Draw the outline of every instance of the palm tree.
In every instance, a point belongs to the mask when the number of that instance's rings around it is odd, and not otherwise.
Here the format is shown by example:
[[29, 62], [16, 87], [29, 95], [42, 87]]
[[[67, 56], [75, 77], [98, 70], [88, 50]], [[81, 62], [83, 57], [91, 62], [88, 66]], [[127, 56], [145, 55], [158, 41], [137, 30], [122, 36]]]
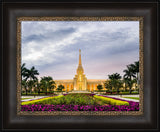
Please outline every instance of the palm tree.
[[117, 89], [117, 93], [119, 93], [119, 89], [123, 87], [123, 81], [121, 80], [117, 80], [116, 89]]
[[113, 88], [111, 82], [111, 80], [107, 80], [104, 84], [106, 89], [111, 91], [111, 95], [112, 94], [112, 90]]
[[29, 82], [28, 83], [31, 90], [34, 85], [36, 81], [37, 80], [38, 80], [36, 76], [37, 75], [39, 75], [38, 69], [37, 71], [33, 65], [31, 68], [32, 69], [26, 69], [26, 74], [25, 72], [26, 80], [30, 79], [29, 80]]
[[28, 83], [29, 92], [31, 93], [34, 83], [35, 83], [34, 80], [29, 80]]
[[39, 79], [35, 79], [35, 92], [38, 92], [38, 96], [40, 93], [40, 87], [41, 89], [40, 84], [38, 80]]
[[132, 91], [133, 82], [134, 84], [135, 80], [134, 82], [132, 78], [136, 78], [134, 71], [134, 68], [132, 66], [128, 65], [127, 67], [128, 68], [123, 71], [125, 73], [123, 77], [124, 78], [126, 78], [127, 83], [129, 87], [129, 88], [130, 93], [129, 91], [130, 95]]
[[114, 73], [110, 75], [108, 75], [109, 79], [113, 80], [114, 79], [121, 79], [121, 77], [119, 73]]
[[133, 69], [133, 71], [136, 75], [136, 80], [138, 80], [139, 68], [139, 61], [135, 61], [137, 62], [134, 62], [134, 64], [130, 64], [130, 67], [134, 68]]
[[27, 70], [27, 77], [31, 79], [29, 80], [33, 80], [38, 78], [34, 75], [39, 75], [38, 69], [37, 71], [33, 65], [30, 70]]
[[27, 74], [27, 70], [29, 70], [24, 66], [27, 64], [23, 63], [21, 67], [21, 77], [26, 79]]
[[25, 89], [26, 93], [27, 96], [27, 82], [24, 78], [21, 83], [22, 83], [22, 87]]
[[133, 62], [135, 63], [130, 65], [133, 69], [134, 74], [136, 74], [136, 77], [135, 77], [137, 84], [137, 88], [139, 85], [139, 61], [135, 61], [137, 62]]
[[114, 73], [110, 75], [108, 75], [108, 76], [111, 82], [112, 88], [113, 89], [114, 87], [117, 91], [118, 94], [119, 92], [119, 88], [123, 86], [122, 85], [121, 80], [120, 82], [121, 77], [119, 73]]
[[124, 89], [124, 91], [127, 91], [128, 83], [128, 78], [124, 77], [123, 78], [123, 83], [125, 84]]
[[[21, 67], [21, 81], [22, 87], [25, 89], [26, 93], [27, 96], [27, 91], [28, 85], [27, 87], [28, 83], [27, 84], [28, 75], [27, 77], [28, 73], [27, 75], [28, 69], [24, 66], [27, 64], [23, 63]], [[22, 93], [22, 88], [21, 91]]]
[[40, 83], [40, 87], [44, 93], [44, 90], [46, 95], [47, 93], [47, 83], [45, 79], [41, 78]]
[[47, 89], [49, 89], [49, 91], [50, 91], [55, 88], [55, 83], [52, 78], [53, 77], [47, 76], [49, 77], [41, 77], [41, 82], [40, 80], [41, 86], [42, 88], [43, 86], [43, 90], [44, 88], [46, 95], [47, 93]]
[[50, 80], [49, 83], [49, 90], [51, 93], [52, 89], [54, 94], [54, 90], [56, 86], [55, 87], [55, 82], [52, 80]]

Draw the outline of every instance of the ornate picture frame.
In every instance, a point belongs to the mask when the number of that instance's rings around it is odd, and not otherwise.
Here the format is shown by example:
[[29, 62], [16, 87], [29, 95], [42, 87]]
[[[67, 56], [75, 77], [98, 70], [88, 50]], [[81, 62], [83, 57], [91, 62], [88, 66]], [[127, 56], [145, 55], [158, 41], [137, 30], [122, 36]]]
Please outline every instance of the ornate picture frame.
[[[140, 129], [147, 130], [147, 129], [158, 130], [158, 116], [158, 97], [157, 93], [158, 89], [158, 53], [157, 49], [158, 45], [157, 40], [157, 2], [145, 3], [138, 3], [134, 2], [130, 3], [124, 3], [90, 2], [86, 3], [82, 2], [78, 3], [74, 2], [69, 3], [65, 2], [60, 3], [56, 2], [50, 3], [3, 3], [3, 130], [33, 129], [37, 129], [68, 130], [66, 129], [75, 130], [81, 129], [84, 130], [95, 130], [93, 129], [106, 130], [116, 129], [123, 130], [129, 130], [133, 129], [140, 130]], [[26, 115], [19, 113], [19, 104], [16, 102], [19, 102], [19, 92], [20, 80], [16, 80], [20, 75], [20, 59], [19, 61], [20, 55], [19, 51], [21, 46], [19, 44], [17, 48], [17, 42], [20, 43], [19, 38], [20, 29], [18, 24], [22, 20], [26, 18], [31, 18], [31, 16], [42, 20], [44, 16], [49, 17], [98, 17], [102, 18], [107, 16], [108, 18], [113, 19], [117, 17], [117, 19], [122, 18], [129, 21], [128, 17], [138, 18], [141, 22], [140, 34], [142, 35], [140, 41], [140, 56], [143, 56], [140, 61], [141, 61], [141, 77], [144, 77], [142, 85], [143, 91], [141, 94], [142, 95], [140, 100], [144, 102], [143, 110], [138, 114], [122, 114], [124, 113], [116, 114], [118, 113], [110, 114], [102, 114], [96, 113], [94, 116], [93, 113], [84, 115], [84, 113], [75, 114], [59, 113], [55, 116], [46, 113], [41, 115], [27, 114]]]

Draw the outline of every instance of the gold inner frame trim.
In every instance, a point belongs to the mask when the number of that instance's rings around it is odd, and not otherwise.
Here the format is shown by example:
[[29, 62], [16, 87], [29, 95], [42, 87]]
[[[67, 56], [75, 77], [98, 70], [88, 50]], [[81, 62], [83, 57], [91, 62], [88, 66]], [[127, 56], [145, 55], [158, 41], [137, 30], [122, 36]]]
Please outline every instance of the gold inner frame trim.
[[[116, 17], [112, 16], [114, 17], [18, 17], [17, 20], [17, 63], [17, 72], [16, 76], [17, 80], [17, 115], [53, 115], [51, 116], [58, 115], [94, 115], [101, 116], [106, 115], [110, 116], [117, 115], [143, 115], [144, 111], [144, 91], [143, 93], [144, 79], [144, 53], [143, 48], [144, 50], [143, 43], [143, 26], [144, 18], [142, 17]], [[139, 63], [140, 79], [139, 98], [139, 111], [50, 111], [52, 112], [46, 111], [21, 111], [21, 22], [24, 21], [139, 21]]]

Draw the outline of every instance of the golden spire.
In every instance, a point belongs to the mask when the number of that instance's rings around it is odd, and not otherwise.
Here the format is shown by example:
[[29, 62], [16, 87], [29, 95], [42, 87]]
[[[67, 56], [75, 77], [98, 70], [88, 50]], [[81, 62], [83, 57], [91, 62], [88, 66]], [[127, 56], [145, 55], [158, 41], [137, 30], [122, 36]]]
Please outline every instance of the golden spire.
[[77, 74], [80, 73], [84, 73], [83, 66], [82, 68], [81, 55], [81, 50], [79, 48], [79, 64], [77, 70]]
[[79, 48], [79, 65], [82, 65], [81, 60], [81, 50]]

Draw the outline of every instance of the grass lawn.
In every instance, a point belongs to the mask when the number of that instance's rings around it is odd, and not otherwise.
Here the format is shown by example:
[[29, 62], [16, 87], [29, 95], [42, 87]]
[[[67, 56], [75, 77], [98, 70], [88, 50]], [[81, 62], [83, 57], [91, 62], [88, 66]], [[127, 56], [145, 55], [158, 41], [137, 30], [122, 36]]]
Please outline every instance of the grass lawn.
[[125, 98], [132, 99], [139, 100], [139, 97], [122, 97]]
[[102, 101], [93, 97], [92, 95], [91, 97], [89, 93], [89, 95], [85, 94], [71, 94], [63, 96], [60, 98], [56, 98], [58, 99], [54, 98], [53, 100], [53, 98], [39, 102], [33, 104], [42, 104], [44, 105], [46, 104], [53, 105], [51, 104], [56, 105], [71, 105], [69, 104], [78, 105], [103, 105], [107, 104]]

